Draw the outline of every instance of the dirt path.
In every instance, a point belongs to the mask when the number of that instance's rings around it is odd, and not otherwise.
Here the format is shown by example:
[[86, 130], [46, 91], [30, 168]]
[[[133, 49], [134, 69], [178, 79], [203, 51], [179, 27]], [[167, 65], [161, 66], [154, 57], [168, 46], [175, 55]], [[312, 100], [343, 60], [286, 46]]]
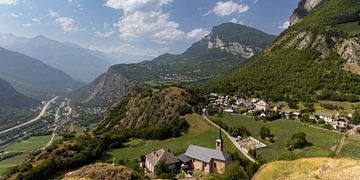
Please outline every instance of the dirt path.
[[340, 153], [343, 146], [345, 142], [346, 135], [344, 135], [341, 140], [339, 144], [339, 146], [336, 151], [336, 157], [338, 157], [339, 153]]
[[[239, 143], [236, 142], [236, 138], [233, 137], [228, 134], [228, 132], [221, 128], [222, 132], [228, 137], [236, 148], [246, 157], [251, 161], [254, 163], [256, 163], [256, 160], [249, 155], [247, 154], [246, 150], [241, 147]], [[216, 124], [214, 123], [206, 117], [205, 113], [203, 113], [203, 118], [206, 120], [212, 125], [218, 129], [220, 129], [220, 127]]]

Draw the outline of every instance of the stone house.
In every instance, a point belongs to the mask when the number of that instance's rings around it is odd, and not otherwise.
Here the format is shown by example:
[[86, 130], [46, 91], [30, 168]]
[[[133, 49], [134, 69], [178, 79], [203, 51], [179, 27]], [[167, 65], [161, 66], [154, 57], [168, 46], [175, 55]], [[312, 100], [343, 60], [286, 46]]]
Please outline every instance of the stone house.
[[166, 161], [164, 162], [168, 165], [169, 169], [175, 171], [180, 162], [177, 157], [168, 152], [163, 149], [159, 149], [161, 150], [155, 151], [145, 156], [145, 165], [148, 171], [152, 173], [155, 172], [155, 169], [158, 164], [162, 161]]

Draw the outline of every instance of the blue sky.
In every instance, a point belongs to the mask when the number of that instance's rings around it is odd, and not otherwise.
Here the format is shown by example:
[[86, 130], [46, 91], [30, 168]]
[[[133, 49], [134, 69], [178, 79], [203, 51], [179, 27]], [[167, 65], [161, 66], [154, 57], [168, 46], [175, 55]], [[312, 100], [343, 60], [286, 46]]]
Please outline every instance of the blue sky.
[[283, 30], [283, 26], [297, 5], [298, 0], [173, 0], [0, 0], [0, 33], [12, 33], [18, 36], [33, 37], [41, 34], [53, 39], [61, 41], [70, 41], [89, 48], [101, 50], [105, 52], [118, 52], [136, 55], [145, 55], [156, 56], [165, 52], [176, 53], [182, 52], [194, 42], [198, 40], [211, 31], [212, 26], [231, 21], [254, 27], [271, 34], [278, 34]]

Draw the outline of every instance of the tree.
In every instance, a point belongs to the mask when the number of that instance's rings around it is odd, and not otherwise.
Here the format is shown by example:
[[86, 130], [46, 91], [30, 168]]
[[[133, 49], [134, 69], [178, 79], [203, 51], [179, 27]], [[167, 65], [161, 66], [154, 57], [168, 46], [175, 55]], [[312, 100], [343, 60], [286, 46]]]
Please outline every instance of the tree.
[[228, 166], [222, 175], [221, 179], [226, 180], [244, 180], [249, 179], [249, 178], [244, 169], [244, 168], [239, 165], [239, 163], [235, 163], [233, 162]]
[[243, 137], [248, 137], [252, 135], [250, 133], [245, 127], [241, 126], [242, 127], [237, 127], [231, 128], [230, 132], [231, 136], [236, 137], [240, 136]]
[[260, 130], [260, 135], [261, 139], [265, 139], [267, 137], [271, 137], [270, 129], [266, 127], [262, 127]]
[[353, 114], [352, 119], [351, 117], [351, 122], [352, 124], [356, 124], [356, 125], [360, 124], [360, 110], [356, 110]]
[[164, 160], [160, 161], [159, 163], [155, 168], [155, 173], [157, 176], [161, 176], [159, 175], [166, 173], [164, 174], [169, 173], [170, 173], [170, 170], [168, 166]]
[[296, 133], [292, 135], [291, 139], [288, 141], [287, 145], [287, 149], [290, 150], [301, 148], [302, 148], [309, 144], [307, 140], [306, 139], [306, 134], [302, 132], [298, 133]]

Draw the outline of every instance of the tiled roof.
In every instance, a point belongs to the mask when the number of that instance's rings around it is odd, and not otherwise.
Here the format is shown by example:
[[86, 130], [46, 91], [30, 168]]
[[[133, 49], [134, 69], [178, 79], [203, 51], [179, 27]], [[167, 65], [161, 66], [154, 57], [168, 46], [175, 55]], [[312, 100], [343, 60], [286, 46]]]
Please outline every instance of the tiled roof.
[[165, 161], [167, 164], [171, 164], [179, 162], [179, 160], [175, 156], [168, 152], [163, 149], [160, 149], [160, 150], [153, 152], [145, 156], [148, 161], [154, 166], [156, 166], [160, 161], [165, 160]]
[[178, 158], [181, 162], [186, 163], [192, 160], [187, 156], [184, 154], [180, 155]]
[[191, 144], [185, 153], [185, 155], [193, 159], [195, 159], [203, 161], [208, 163], [212, 160], [210, 159], [215, 159], [225, 161], [231, 158], [232, 157], [228, 154], [221, 151], [216, 150], [198, 146], [192, 145]]

